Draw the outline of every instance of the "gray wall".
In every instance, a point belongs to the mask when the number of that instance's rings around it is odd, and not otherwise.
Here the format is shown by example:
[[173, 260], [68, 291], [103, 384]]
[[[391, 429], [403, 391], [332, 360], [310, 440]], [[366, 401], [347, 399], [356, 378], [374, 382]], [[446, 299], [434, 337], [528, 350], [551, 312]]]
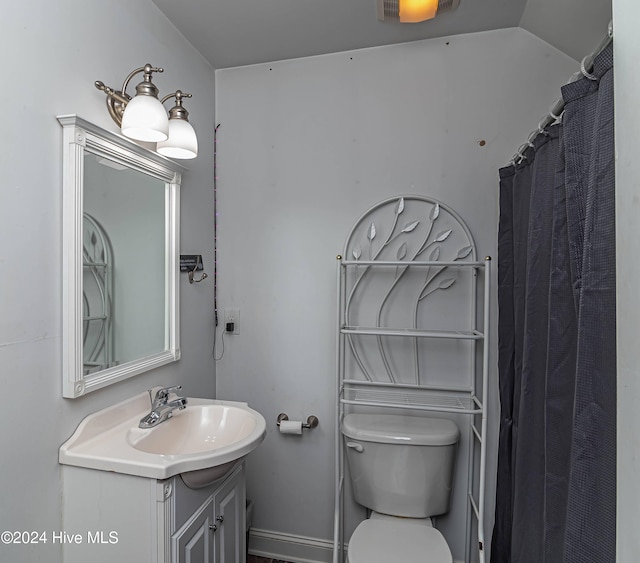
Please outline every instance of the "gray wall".
[[640, 348], [638, 344], [640, 309], [638, 294], [640, 275], [640, 264], [637, 257], [638, 242], [640, 238], [640, 161], [637, 154], [640, 143], [640, 76], [637, 56], [640, 51], [640, 38], [636, 25], [640, 18], [640, 5], [632, 0], [615, 0], [614, 7], [615, 106], [616, 110], [616, 189], [617, 275], [618, 403], [617, 523], [618, 543], [617, 562], [622, 563], [634, 563], [640, 560], [640, 535], [637, 530], [640, 519], [640, 488], [638, 484], [640, 473], [640, 446], [638, 429], [640, 425]]
[[[75, 400], [61, 398], [62, 258], [61, 192], [62, 172], [62, 130], [55, 115], [75, 113], [110, 130], [117, 129], [106, 112], [104, 95], [93, 87], [95, 79], [119, 88], [129, 71], [148, 62], [166, 68], [156, 81], [163, 94], [181, 88], [194, 94], [187, 106], [200, 140], [201, 156], [186, 164], [182, 194], [182, 250], [203, 253], [206, 267], [211, 272], [213, 253], [213, 177], [212, 162], [214, 114], [214, 72], [149, 0], [61, 0], [54, 2], [32, 0], [14, 5], [3, 15], [0, 37], [4, 78], [0, 96], [5, 111], [0, 146], [0, 165], [4, 182], [0, 194], [0, 371], [5, 398], [0, 419], [1, 478], [4, 485], [0, 493], [0, 530], [61, 530], [58, 449], [86, 414], [160, 384], [182, 383], [187, 394], [211, 397], [215, 392], [214, 364], [210, 353], [213, 336], [213, 278], [192, 287], [181, 277], [183, 359], [178, 362]], [[60, 548], [50, 543], [31, 547], [0, 545], [0, 561], [60, 561]]]
[[[506, 163], [559, 95], [559, 87], [576, 69], [576, 62], [522, 29], [511, 29], [216, 71], [216, 115], [220, 124], [219, 151], [220, 290], [221, 307], [240, 307], [241, 335], [225, 336], [225, 353], [217, 368], [217, 397], [247, 401], [267, 418], [268, 432], [265, 442], [248, 460], [248, 493], [256, 501], [255, 528], [307, 538], [332, 538], [335, 395], [336, 261], [351, 225], [374, 203], [396, 194], [428, 194], [455, 208], [470, 226], [481, 255], [496, 255], [498, 168]], [[495, 374], [495, 339], [491, 383], [487, 534], [491, 531], [498, 407]], [[296, 420], [314, 414], [320, 417], [320, 427], [299, 439], [276, 433], [275, 420], [281, 410]], [[448, 538], [458, 559], [462, 556], [462, 537], [454, 533]]]
[[529, 31], [543, 40], [548, 42], [579, 61], [594, 50], [606, 32], [608, 23], [612, 20], [612, 0], [563, 0], [559, 2], [555, 0], [528, 0], [520, 22], [520, 27]]

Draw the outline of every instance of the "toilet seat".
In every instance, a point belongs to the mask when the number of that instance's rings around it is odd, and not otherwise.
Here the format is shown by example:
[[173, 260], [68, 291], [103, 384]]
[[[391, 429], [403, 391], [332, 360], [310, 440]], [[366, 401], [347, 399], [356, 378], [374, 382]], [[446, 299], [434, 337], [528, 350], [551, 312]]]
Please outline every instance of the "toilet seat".
[[348, 563], [388, 563], [393, 561], [429, 563], [453, 563], [452, 555], [444, 538], [440, 532], [434, 528], [407, 523], [385, 520], [369, 519], [362, 522], [353, 533], [348, 546]]

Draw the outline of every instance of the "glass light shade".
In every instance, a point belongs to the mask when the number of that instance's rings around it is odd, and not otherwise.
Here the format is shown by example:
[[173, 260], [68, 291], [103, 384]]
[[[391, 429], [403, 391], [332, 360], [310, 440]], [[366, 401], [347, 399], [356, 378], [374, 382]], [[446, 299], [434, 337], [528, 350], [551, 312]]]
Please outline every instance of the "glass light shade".
[[157, 98], [147, 95], [137, 95], [129, 101], [126, 107], [122, 118], [121, 131], [127, 137], [137, 140], [149, 142], [158, 142], [166, 140], [169, 134], [169, 127], [167, 111]]
[[437, 12], [438, 4], [438, 0], [400, 0], [399, 5], [399, 18], [401, 23], [415, 23], [434, 18]]
[[158, 143], [156, 149], [158, 153], [171, 158], [184, 159], [188, 159], [195, 158], [198, 153], [198, 143], [196, 134], [193, 128], [189, 122], [183, 119], [178, 119], [174, 118], [169, 120], [169, 138]]

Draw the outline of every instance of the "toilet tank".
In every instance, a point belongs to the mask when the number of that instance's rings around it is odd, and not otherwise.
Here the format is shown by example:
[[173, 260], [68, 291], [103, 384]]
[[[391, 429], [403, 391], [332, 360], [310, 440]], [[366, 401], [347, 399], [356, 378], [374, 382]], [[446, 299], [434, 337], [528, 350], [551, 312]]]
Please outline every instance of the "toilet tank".
[[422, 518], [439, 515], [448, 512], [455, 461], [455, 456], [460, 434], [457, 425], [451, 420], [425, 417], [398, 415], [348, 414], [343, 418], [342, 429], [346, 447], [346, 453], [355, 500], [360, 504], [374, 511], [401, 517]]

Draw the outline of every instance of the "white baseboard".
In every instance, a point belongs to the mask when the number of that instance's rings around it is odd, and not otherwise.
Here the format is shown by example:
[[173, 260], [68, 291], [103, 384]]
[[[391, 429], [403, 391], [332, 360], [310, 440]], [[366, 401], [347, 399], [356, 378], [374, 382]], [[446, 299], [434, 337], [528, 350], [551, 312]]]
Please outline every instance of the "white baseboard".
[[279, 559], [293, 563], [331, 563], [333, 555], [333, 541], [266, 530], [251, 528], [249, 534], [249, 554], [270, 558]]

